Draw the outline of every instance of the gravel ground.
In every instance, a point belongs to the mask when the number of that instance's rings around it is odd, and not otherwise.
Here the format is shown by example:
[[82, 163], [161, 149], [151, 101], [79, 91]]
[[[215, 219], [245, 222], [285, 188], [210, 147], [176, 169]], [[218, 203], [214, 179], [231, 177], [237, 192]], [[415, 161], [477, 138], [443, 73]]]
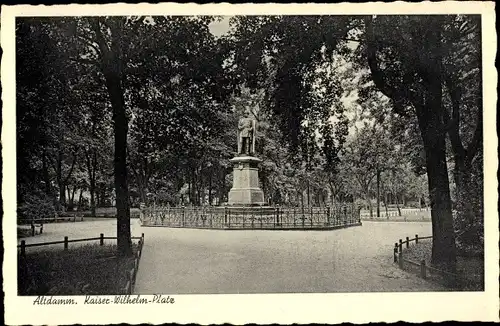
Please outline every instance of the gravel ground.
[[392, 262], [392, 253], [393, 245], [399, 238], [416, 234], [429, 235], [431, 227], [429, 223], [389, 223], [365, 222], [363, 226], [331, 231], [236, 231], [154, 228], [142, 228], [145, 233], [145, 243], [135, 288], [137, 294], [171, 293], [182, 294], [243, 293], [346, 292], [445, 291], [443, 287], [426, 281], [398, 269]]
[[[236, 231], [184, 229], [175, 229], [160, 227], [141, 227], [138, 220], [133, 219], [131, 228], [133, 237], [145, 232], [145, 242], [135, 288], [137, 294], [167, 293], [172, 294], [253, 293], [302, 293], [352, 292], [445, 291], [444, 287], [424, 280], [400, 270], [392, 262], [393, 244], [400, 238], [429, 235], [431, 231], [431, 223], [373, 222], [364, 222], [362, 226], [330, 231], [270, 231], [248, 230]], [[71, 238], [98, 237], [101, 232], [110, 237], [116, 235], [116, 219], [73, 223], [46, 224], [43, 235], [26, 238], [27, 243], [63, 240], [65, 235]], [[37, 248], [26, 248], [33, 251]]]

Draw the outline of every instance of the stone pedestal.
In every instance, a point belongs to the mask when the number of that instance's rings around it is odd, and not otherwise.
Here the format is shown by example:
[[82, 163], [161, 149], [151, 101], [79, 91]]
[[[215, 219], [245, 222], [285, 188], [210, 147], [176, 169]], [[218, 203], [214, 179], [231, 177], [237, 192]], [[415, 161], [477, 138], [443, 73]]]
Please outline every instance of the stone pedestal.
[[260, 188], [258, 174], [258, 165], [261, 161], [260, 159], [250, 156], [242, 156], [231, 159], [231, 161], [234, 165], [233, 172], [233, 186], [228, 195], [228, 204], [235, 206], [260, 206], [265, 204], [263, 191]]

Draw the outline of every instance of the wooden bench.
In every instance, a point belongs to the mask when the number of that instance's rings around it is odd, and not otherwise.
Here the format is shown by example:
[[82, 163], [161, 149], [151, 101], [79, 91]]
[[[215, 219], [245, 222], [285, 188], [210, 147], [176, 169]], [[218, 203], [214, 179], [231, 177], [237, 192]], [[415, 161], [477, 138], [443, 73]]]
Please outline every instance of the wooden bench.
[[56, 222], [61, 221], [71, 221], [75, 222], [77, 221], [77, 217], [80, 221], [83, 221], [84, 216], [84, 212], [58, 212], [54, 218], [55, 223]]
[[[37, 234], [42, 234], [43, 232], [43, 223], [37, 223], [32, 221], [31, 223], [24, 223], [20, 225], [28, 226], [31, 231], [31, 236], [33, 236]], [[25, 228], [24, 230], [26, 230]]]
[[38, 233], [41, 234], [43, 233], [43, 223], [32, 223], [31, 226], [32, 231], [32, 235], [33, 237], [36, 233], [37, 228], [38, 229]]

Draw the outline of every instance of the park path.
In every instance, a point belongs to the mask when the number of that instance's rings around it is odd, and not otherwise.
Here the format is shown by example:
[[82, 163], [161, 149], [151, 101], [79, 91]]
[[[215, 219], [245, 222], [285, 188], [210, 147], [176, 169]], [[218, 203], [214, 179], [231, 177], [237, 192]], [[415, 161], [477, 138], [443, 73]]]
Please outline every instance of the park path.
[[377, 222], [364, 222], [362, 226], [330, 231], [315, 231], [207, 230], [136, 226], [138, 232], [145, 232], [145, 242], [135, 286], [135, 294], [152, 294], [159, 293], [174, 294], [293, 293], [362, 292], [431, 291], [445, 291], [442, 287], [400, 270], [392, 262], [392, 248], [397, 239], [417, 234], [424, 236], [431, 234], [431, 223]]

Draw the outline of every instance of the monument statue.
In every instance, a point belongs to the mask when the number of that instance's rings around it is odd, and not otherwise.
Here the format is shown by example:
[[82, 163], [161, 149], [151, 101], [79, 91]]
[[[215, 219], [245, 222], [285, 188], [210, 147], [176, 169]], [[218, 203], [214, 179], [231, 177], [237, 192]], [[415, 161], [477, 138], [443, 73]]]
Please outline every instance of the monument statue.
[[258, 168], [258, 164], [262, 161], [255, 156], [256, 121], [248, 117], [244, 117], [238, 120], [238, 129], [237, 133], [238, 145], [238, 155], [230, 160], [233, 164], [233, 186], [228, 195], [228, 204], [234, 206], [260, 206], [264, 205], [264, 194], [259, 185]]
[[255, 120], [247, 117], [244, 117], [239, 120], [238, 125], [238, 154], [245, 154], [250, 156], [255, 153], [255, 133], [256, 127], [255, 129], [256, 122]]

